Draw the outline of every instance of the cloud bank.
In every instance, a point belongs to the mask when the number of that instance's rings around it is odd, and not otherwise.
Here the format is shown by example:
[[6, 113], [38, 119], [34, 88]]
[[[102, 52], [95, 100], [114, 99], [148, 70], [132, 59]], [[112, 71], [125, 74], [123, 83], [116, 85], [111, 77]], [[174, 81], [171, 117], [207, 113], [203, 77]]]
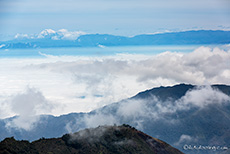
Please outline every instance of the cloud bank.
[[208, 47], [201, 47], [190, 53], [166, 52], [140, 60], [132, 59], [127, 60], [121, 59], [123, 60], [112, 58], [106, 58], [91, 60], [89, 60], [66, 62], [46, 63], [36, 67], [37, 68], [42, 68], [48, 69], [55, 72], [64, 73], [64, 72], [69, 73], [75, 74], [76, 78], [87, 78], [90, 82], [91, 77], [95, 76], [92, 80], [97, 80], [104, 79], [100, 76], [105, 76], [112, 75], [116, 77], [121, 76], [133, 76], [137, 78], [137, 82], [143, 83], [148, 81], [165, 80], [177, 82], [183, 82], [196, 84], [215, 83], [222, 83], [229, 84], [230, 70], [229, 64], [230, 56], [230, 51], [227, 52], [218, 48], [212, 49]]
[[[1, 112], [0, 117], [2, 118], [14, 115], [20, 115], [24, 112], [15, 112], [11, 106], [15, 103], [5, 103], [11, 96], [15, 96], [19, 99], [18, 95], [22, 95], [24, 90], [27, 86], [34, 87], [39, 90], [44, 99], [49, 100], [45, 102], [56, 107], [51, 110], [44, 110], [45, 114], [59, 115], [74, 112], [87, 112], [126, 98], [133, 96], [139, 92], [148, 89], [159, 86], [167, 86], [179, 83], [186, 83], [199, 85], [220, 84], [230, 84], [230, 52], [217, 48], [201, 47], [192, 52], [188, 53], [171, 52], [169, 51], [159, 54], [153, 55], [143, 55], [121, 54], [112, 56], [92, 57], [68, 56], [60, 56], [44, 55], [44, 58], [30, 59], [1, 59], [0, 63], [2, 67], [0, 71], [0, 98], [1, 106], [8, 112]], [[183, 98], [183, 102], [192, 103], [188, 101], [195, 97], [198, 98], [197, 93], [201, 92], [208, 95], [201, 96], [208, 99], [209, 95], [213, 95], [216, 99], [227, 100], [224, 96], [217, 96], [216, 92], [208, 93], [211, 91], [202, 89], [196, 93], [189, 93], [187, 97]], [[37, 101], [38, 105], [31, 109], [37, 113], [37, 109], [42, 102]], [[198, 101], [192, 100], [193, 104], [199, 106]], [[109, 121], [114, 121], [113, 117], [107, 117]], [[125, 106], [120, 112], [126, 111]], [[135, 106], [141, 106], [137, 101]], [[32, 91], [26, 93], [34, 94]], [[24, 96], [30, 98], [29, 94]], [[126, 113], [132, 115], [131, 111]], [[205, 105], [209, 104], [208, 100]], [[133, 108], [132, 104], [129, 108]], [[167, 113], [170, 110], [166, 109]], [[171, 109], [173, 113], [174, 108]]]

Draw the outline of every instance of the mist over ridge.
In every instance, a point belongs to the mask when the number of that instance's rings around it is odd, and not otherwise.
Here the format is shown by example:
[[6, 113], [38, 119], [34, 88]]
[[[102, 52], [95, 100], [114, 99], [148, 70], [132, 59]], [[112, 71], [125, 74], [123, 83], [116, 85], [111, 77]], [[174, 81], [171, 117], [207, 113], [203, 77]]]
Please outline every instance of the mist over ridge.
[[[67, 132], [71, 133], [86, 128], [96, 127], [100, 125], [110, 125], [126, 123], [137, 128], [142, 131], [167, 142], [183, 151], [182, 147], [186, 144], [219, 145], [228, 146], [228, 135], [227, 133], [230, 129], [229, 121], [230, 95], [230, 86], [223, 85], [201, 86], [197, 86], [185, 84], [174, 85], [176, 86], [164, 87], [159, 87], [144, 91], [131, 98], [123, 100], [119, 102], [108, 105], [88, 113], [73, 113], [56, 117], [49, 115], [36, 116], [40, 118], [35, 122], [31, 123], [32, 128], [28, 129], [22, 125], [18, 125], [17, 121], [21, 121], [24, 117], [14, 117], [7, 119], [1, 120], [1, 135], [4, 139], [7, 134], [14, 136], [18, 139], [28, 139], [32, 140], [40, 138], [41, 136], [50, 137], [60, 136]], [[54, 128], [59, 128], [54, 132]]]
[[106, 126], [99, 126], [95, 128], [86, 129], [70, 134], [66, 134], [61, 137], [57, 138], [51, 138], [45, 139], [44, 137], [30, 143], [30, 142], [24, 140], [20, 141], [15, 140], [13, 137], [7, 138], [0, 142], [0, 153], [4, 153], [8, 152], [13, 153], [25, 153], [23, 154], [32, 153], [64, 153], [68, 154], [77, 153], [75, 154], [82, 153], [86, 154], [99, 153], [107, 153], [116, 154], [121, 153], [123, 154], [128, 153], [137, 154], [141, 153], [146, 154], [154, 154], [158, 153], [165, 154], [169, 153], [172, 154], [182, 154], [182, 152], [166, 143], [158, 139], [152, 137], [126, 124], [119, 126], [114, 125], [112, 126], [104, 125]]

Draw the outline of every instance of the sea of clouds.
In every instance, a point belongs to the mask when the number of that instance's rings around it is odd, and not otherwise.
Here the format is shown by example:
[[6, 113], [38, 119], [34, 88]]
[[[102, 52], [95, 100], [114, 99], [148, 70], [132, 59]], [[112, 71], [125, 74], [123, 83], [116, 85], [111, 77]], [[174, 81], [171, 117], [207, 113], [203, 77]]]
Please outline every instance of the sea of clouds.
[[[141, 91], [155, 87], [162, 86], [168, 86], [180, 83], [186, 83], [199, 85], [222, 84], [230, 84], [230, 51], [223, 50], [219, 48], [211, 48], [202, 46], [189, 53], [172, 52], [168, 51], [155, 55], [144, 55], [120, 54], [113, 56], [90, 57], [78, 56], [55, 56], [43, 54], [44, 58], [2, 58], [0, 62], [0, 107], [0, 119], [17, 115], [21, 116], [7, 125], [11, 127], [21, 126], [25, 129], [31, 129], [33, 125], [38, 119], [33, 118], [41, 114], [46, 114], [59, 115], [74, 112], [87, 112], [132, 96]], [[132, 115], [132, 112], [124, 112], [124, 110], [140, 106], [140, 102], [136, 102], [135, 106], [127, 104], [124, 108], [119, 109], [119, 112]], [[215, 93], [203, 90], [207, 93], [207, 99], [211, 95], [215, 95]], [[190, 101], [196, 93], [189, 93]], [[107, 117], [107, 120], [113, 122], [113, 117]], [[88, 117], [87, 121], [94, 121], [94, 118]], [[103, 119], [100, 114], [97, 119]], [[146, 112], [144, 109], [140, 111]]]

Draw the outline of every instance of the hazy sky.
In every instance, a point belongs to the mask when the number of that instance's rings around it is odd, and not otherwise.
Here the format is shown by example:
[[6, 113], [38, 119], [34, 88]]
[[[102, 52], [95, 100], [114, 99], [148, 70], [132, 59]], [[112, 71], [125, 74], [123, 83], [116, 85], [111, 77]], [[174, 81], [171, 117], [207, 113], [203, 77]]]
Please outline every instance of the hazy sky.
[[153, 33], [159, 31], [171, 30], [173, 31], [193, 29], [230, 29], [230, 0], [195, 0], [191, 1], [181, 0], [131, 0], [0, 0], [0, 34], [33, 33], [38, 33], [44, 29], [49, 28], [56, 30], [64, 28], [65, 29], [77, 31], [80, 30], [89, 33], [106, 33], [124, 35], [133, 35], [141, 33]]

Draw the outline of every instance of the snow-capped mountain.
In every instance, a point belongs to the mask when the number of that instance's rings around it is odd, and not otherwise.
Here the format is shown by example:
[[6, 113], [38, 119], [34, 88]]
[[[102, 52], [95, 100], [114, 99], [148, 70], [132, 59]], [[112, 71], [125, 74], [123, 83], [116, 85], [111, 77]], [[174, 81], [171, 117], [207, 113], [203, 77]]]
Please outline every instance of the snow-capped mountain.
[[[134, 46], [141, 45], [194, 45], [215, 44], [230, 44], [230, 31], [223, 31], [217, 30], [219, 31], [205, 30], [190, 31], [178, 32], [172, 32], [156, 34], [148, 34], [138, 35], [133, 37], [117, 36], [106, 34], [87, 34], [81, 31], [74, 31], [72, 32], [65, 29], [60, 29], [62, 30], [55, 31], [51, 29], [44, 29], [41, 33], [33, 35], [23, 34], [17, 34], [14, 40], [8, 41], [4, 41], [0, 42], [0, 45], [4, 44], [1, 49], [16, 48], [32, 48], [37, 47], [35, 48], [60, 47], [98, 47], [98, 45], [105, 46], [125, 46], [136, 45]], [[28, 46], [28, 44], [29, 43], [32, 45]]]
[[65, 29], [61, 29], [57, 31], [55, 31], [51, 29], [46, 29], [44, 30], [39, 34], [37, 36], [38, 39], [47, 38], [45, 39], [60, 40], [76, 40], [79, 36], [87, 34], [86, 33], [81, 31], [77, 31], [71, 32]]
[[39, 34], [38, 34], [37, 38], [51, 38], [57, 34], [54, 30], [50, 29], [46, 29], [44, 30]]
[[15, 41], [18, 40], [22, 41], [22, 42], [24, 41], [40, 39], [44, 39], [59, 40], [72, 40], [70, 41], [76, 40], [79, 36], [87, 34], [85, 32], [79, 31], [69, 31], [65, 29], [61, 29], [56, 31], [51, 29], [46, 29], [42, 31], [38, 34], [31, 35], [27, 34], [19, 34], [19, 33], [15, 35]]

